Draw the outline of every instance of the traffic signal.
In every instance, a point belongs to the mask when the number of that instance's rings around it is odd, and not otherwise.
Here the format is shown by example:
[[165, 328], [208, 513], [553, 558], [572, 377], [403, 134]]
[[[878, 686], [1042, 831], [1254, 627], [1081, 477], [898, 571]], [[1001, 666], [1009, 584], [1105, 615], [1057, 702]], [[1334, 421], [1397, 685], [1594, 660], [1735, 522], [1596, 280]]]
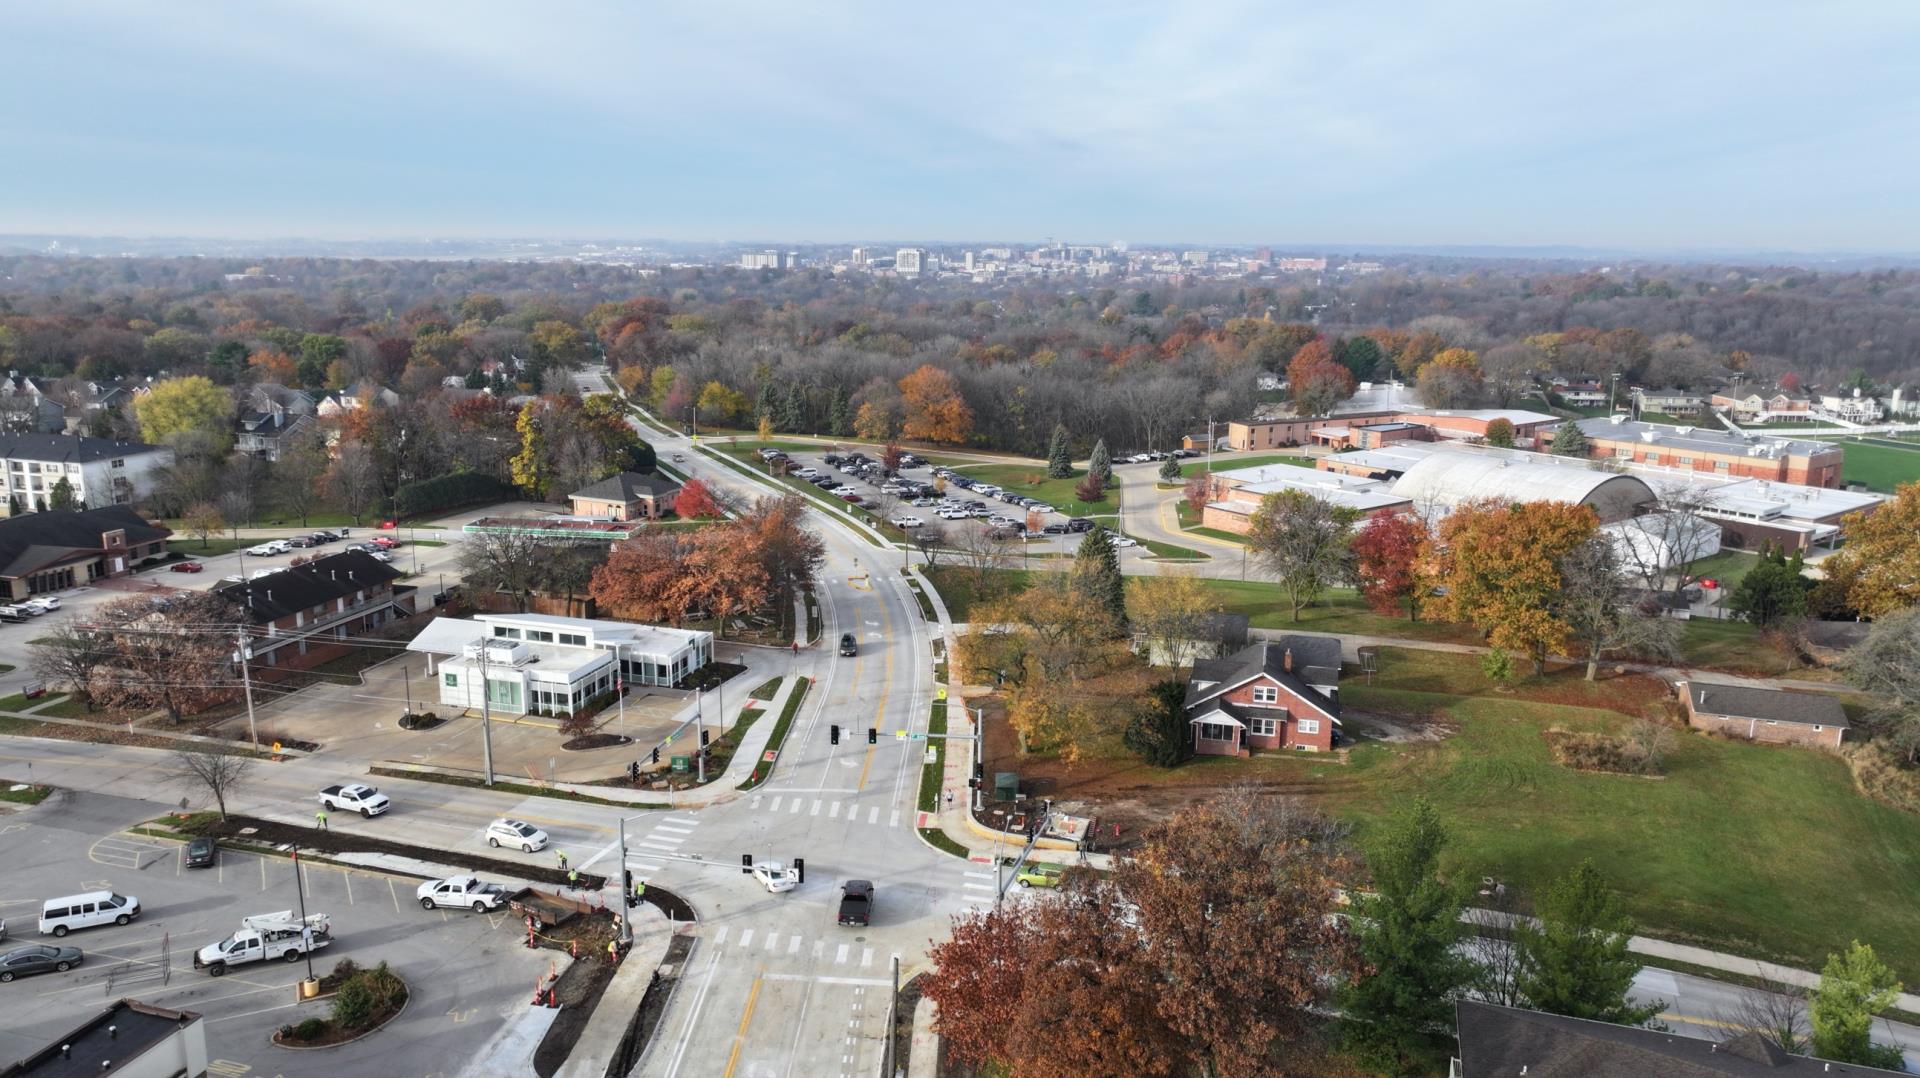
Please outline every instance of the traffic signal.
[[969, 778], [968, 783], [969, 789], [976, 790], [980, 788], [980, 779], [976, 778]]
[[804, 883], [804, 859], [798, 858], [794, 858], [792, 866], [796, 875], [796, 883]]
[[660, 757], [660, 750], [658, 746], [654, 746], [651, 752], [651, 762], [656, 765], [659, 763]]
[[704, 748], [709, 744], [710, 738], [710, 731], [702, 728], [700, 735], [701, 746]]
[[743, 874], [747, 874], [751, 875], [753, 871], [753, 857], [751, 854], [741, 855]]
[[867, 740], [870, 745], [877, 743], [877, 728], [870, 727], [867, 731]]
[[840, 726], [833, 723], [830, 727], [830, 743], [834, 745], [839, 744], [840, 738]]
[[984, 780], [984, 769], [983, 764], [979, 762], [975, 762], [973, 766], [973, 775], [976, 780]]

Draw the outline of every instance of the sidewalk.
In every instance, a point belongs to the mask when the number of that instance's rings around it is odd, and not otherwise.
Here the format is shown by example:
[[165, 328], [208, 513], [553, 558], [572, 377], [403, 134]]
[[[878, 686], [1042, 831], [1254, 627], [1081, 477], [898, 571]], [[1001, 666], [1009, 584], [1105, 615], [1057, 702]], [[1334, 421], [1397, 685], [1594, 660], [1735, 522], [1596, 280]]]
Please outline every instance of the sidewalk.
[[[644, 904], [636, 912], [633, 925], [635, 936], [632, 949], [621, 961], [561, 1068], [556, 1072], [557, 1078], [602, 1078], [615, 1063], [622, 1043], [667, 952], [673, 929], [656, 907]], [[593, 961], [604, 961], [603, 955], [594, 955]]]

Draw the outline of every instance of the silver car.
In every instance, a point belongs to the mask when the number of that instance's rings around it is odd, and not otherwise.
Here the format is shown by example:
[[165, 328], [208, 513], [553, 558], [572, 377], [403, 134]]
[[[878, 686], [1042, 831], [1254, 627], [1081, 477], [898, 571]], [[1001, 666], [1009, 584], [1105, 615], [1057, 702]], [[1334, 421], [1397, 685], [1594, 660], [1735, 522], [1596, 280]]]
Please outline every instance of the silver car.
[[529, 853], [545, 848], [550, 840], [546, 832], [526, 822], [510, 818], [501, 818], [492, 822], [487, 829], [486, 836], [490, 847], [512, 846]]

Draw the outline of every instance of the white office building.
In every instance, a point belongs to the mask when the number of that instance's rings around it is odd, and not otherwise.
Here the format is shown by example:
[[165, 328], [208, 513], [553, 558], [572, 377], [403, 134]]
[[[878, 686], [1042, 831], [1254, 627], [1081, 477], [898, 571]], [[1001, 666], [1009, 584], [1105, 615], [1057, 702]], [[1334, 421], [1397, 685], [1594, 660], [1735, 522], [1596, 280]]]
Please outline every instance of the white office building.
[[929, 255], [925, 249], [917, 248], [903, 248], [897, 250], [895, 260], [895, 269], [898, 274], [906, 276], [917, 276], [931, 268], [928, 263]]
[[484, 700], [493, 710], [508, 713], [576, 711], [623, 680], [625, 685], [674, 685], [713, 660], [713, 633], [603, 620], [546, 615], [481, 613], [470, 619], [438, 618], [408, 644], [408, 650], [439, 657], [429, 665], [443, 707], [478, 711]]

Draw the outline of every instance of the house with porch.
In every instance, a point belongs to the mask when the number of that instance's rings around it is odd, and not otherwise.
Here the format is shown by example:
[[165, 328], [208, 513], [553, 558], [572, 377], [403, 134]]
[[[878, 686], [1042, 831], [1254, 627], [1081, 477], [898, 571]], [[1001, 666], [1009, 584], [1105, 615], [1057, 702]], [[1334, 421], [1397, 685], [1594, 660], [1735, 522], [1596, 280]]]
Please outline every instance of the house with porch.
[[1193, 664], [1184, 705], [1197, 755], [1250, 756], [1256, 749], [1322, 752], [1332, 749], [1339, 718], [1340, 641], [1336, 638], [1288, 635], [1252, 644], [1224, 659], [1199, 659]]

